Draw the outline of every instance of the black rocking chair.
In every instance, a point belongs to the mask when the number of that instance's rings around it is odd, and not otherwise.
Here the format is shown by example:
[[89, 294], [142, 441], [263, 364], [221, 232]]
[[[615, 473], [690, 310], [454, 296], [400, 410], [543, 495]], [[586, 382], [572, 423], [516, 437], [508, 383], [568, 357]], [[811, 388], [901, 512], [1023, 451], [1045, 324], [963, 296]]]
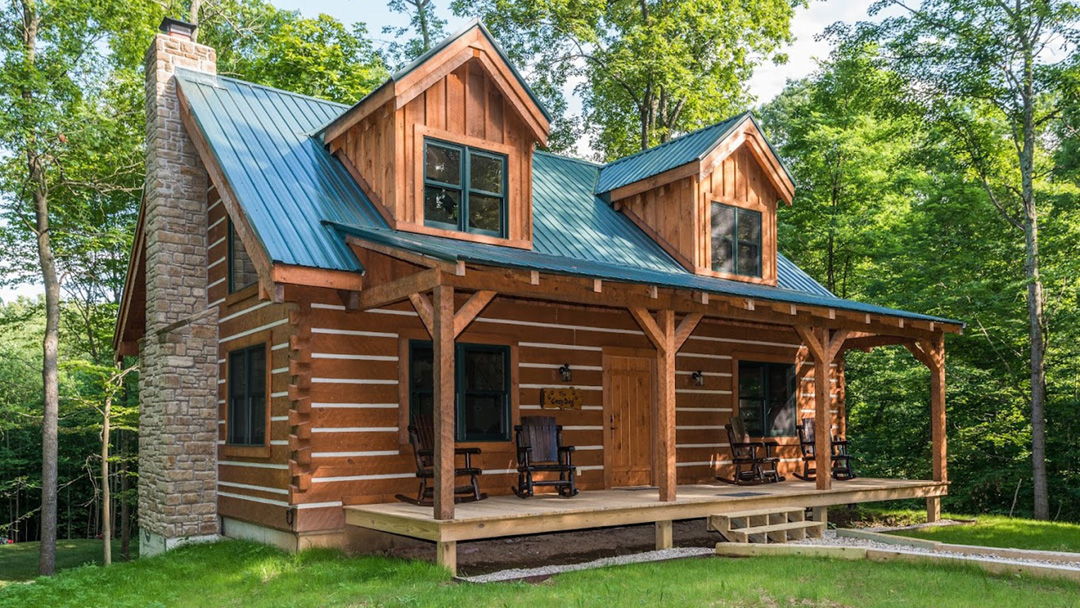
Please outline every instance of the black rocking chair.
[[[803, 418], [801, 424], [797, 425], [803, 464], [802, 473], [794, 473], [797, 478], [809, 481], [816, 480], [815, 424], [813, 418]], [[848, 452], [848, 441], [834, 436], [831, 439], [831, 476], [837, 480], [849, 480], [857, 478], [851, 463], [852, 459]]]
[[[413, 448], [417, 469], [416, 476], [419, 480], [419, 489], [416, 498], [399, 494], [395, 497], [400, 501], [423, 506], [433, 506], [434, 488], [432, 484], [434, 477], [434, 425], [431, 416], [417, 416], [408, 428], [410, 442]], [[471, 456], [481, 454], [480, 448], [455, 448], [455, 456], [464, 455], [464, 467], [455, 469], [455, 478], [469, 477], [468, 485], [456, 485], [454, 489], [454, 503], [470, 502], [485, 499], [487, 495], [479, 491], [478, 478], [482, 470], [471, 465]]]
[[[576, 467], [572, 465], [573, 446], [564, 446], [562, 440], [562, 426], [556, 425], [554, 416], [530, 416], [521, 418], [522, 424], [515, 426], [519, 481], [518, 486], [510, 488], [519, 498], [527, 498], [533, 496], [535, 486], [552, 486], [556, 488], [559, 495], [569, 499], [578, 493], [575, 482]], [[534, 480], [534, 473], [558, 473], [558, 479], [542, 480]]]
[[735, 475], [731, 478], [716, 476], [718, 480], [727, 483], [739, 485], [754, 485], [784, 481], [784, 477], [779, 475], [777, 468], [780, 458], [772, 454], [772, 449], [779, 445], [773, 442], [752, 441], [746, 432], [742, 420], [736, 416], [731, 419], [731, 423], [725, 426], [732, 454], [732, 463], [735, 468]]

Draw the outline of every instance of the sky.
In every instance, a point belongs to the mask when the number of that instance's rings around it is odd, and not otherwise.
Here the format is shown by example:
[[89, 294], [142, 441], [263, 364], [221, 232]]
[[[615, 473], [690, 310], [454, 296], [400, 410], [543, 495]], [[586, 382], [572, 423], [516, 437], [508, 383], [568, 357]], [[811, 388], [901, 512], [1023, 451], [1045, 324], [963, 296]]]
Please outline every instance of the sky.
[[[815, 70], [817, 60], [827, 58], [830, 49], [827, 42], [815, 39], [829, 25], [837, 21], [852, 22], [866, 18], [866, 11], [874, 0], [812, 0], [808, 9], [799, 9], [791, 24], [795, 42], [783, 51], [789, 55], [788, 63], [774, 66], [771, 61], [759, 66], [749, 83], [749, 89], [759, 103], [767, 102], [781, 92], [787, 81], [803, 78]], [[278, 8], [298, 10], [306, 16], [315, 16], [324, 12], [347, 24], [365, 22], [377, 48], [385, 45], [391, 36], [381, 33], [384, 26], [403, 26], [408, 24], [408, 16], [391, 13], [382, 0], [271, 0]], [[23, 285], [14, 287], [0, 287], [0, 300], [10, 301], [19, 296], [35, 297], [43, 291], [40, 285]], [[449, 0], [436, 0], [435, 4], [441, 15], [448, 20], [447, 30], [452, 33], [466, 21], [449, 15]], [[570, 111], [577, 111], [581, 104], [574, 103], [571, 95]], [[581, 155], [588, 155], [581, 142], [577, 152]]]

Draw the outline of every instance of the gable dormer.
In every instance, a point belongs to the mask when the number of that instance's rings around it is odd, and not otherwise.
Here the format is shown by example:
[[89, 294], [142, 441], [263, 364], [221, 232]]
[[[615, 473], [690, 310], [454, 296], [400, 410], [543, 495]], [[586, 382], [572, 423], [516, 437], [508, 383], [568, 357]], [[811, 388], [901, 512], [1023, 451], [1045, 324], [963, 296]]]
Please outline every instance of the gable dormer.
[[534, 146], [546, 144], [550, 118], [483, 25], [476, 21], [392, 76], [387, 82], [321, 130], [322, 137], [332, 153], [341, 159], [393, 229], [523, 248], [532, 248], [532, 158]]
[[780, 201], [790, 204], [794, 193], [794, 186], [788, 173], [773, 152], [753, 117], [748, 113], [677, 138], [604, 166], [597, 184], [597, 194], [605, 198], [646, 232], [688, 270], [702, 275], [770, 285], [777, 285], [776, 210]]

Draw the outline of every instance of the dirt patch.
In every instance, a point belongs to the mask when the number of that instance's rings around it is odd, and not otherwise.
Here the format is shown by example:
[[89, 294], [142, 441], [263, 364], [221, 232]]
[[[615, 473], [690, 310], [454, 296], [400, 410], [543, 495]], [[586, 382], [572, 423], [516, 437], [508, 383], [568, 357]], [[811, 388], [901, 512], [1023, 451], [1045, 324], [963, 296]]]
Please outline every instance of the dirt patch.
[[[653, 524], [629, 526], [522, 536], [458, 543], [458, 568], [460, 576], [473, 576], [513, 568], [530, 568], [554, 564], [571, 564], [653, 550], [655, 546], [655, 528]], [[675, 522], [673, 526], [673, 540], [676, 547], [713, 547], [722, 538], [716, 533], [707, 531], [705, 518]], [[434, 560], [434, 544], [411, 544], [388, 549], [387, 555], [410, 559]]]

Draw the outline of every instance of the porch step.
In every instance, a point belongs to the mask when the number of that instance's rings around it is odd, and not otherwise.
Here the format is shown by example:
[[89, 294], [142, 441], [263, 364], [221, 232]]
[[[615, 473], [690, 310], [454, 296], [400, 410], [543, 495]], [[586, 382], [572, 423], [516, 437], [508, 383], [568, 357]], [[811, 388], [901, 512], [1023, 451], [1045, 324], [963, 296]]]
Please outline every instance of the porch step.
[[792, 540], [801, 540], [805, 538], [820, 538], [826, 526], [826, 522], [806, 521], [804, 509], [764, 509], [751, 511], [733, 512], [709, 516], [707, 529], [720, 533], [728, 542], [743, 543], [782, 543]]

